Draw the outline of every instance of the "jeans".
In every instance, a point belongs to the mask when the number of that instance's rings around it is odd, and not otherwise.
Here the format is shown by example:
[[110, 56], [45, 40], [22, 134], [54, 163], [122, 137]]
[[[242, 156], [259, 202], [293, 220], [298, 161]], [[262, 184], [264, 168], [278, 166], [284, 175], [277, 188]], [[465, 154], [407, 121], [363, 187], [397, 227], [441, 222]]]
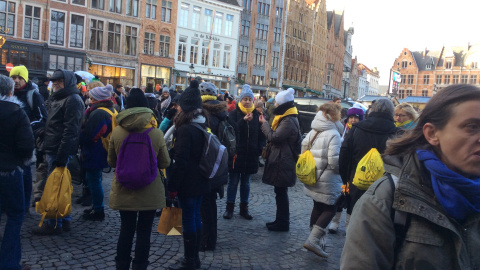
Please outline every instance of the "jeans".
[[195, 233], [201, 230], [202, 226], [201, 219], [201, 214], [200, 216], [201, 208], [202, 196], [193, 197], [189, 197], [179, 196], [179, 203], [182, 210], [182, 227], [184, 233]]
[[250, 182], [251, 176], [250, 174], [238, 173], [230, 173], [229, 175], [229, 179], [227, 187], [227, 202], [233, 203], [235, 202], [238, 184], [240, 181], [240, 202], [243, 203], [248, 203], [249, 199], [250, 187]]
[[4, 231], [3, 238], [0, 248], [0, 269], [21, 269], [20, 260], [21, 262], [21, 242], [20, 233], [25, 214], [25, 208], [24, 187], [21, 170], [18, 167], [13, 174], [4, 175], [0, 175], [0, 205], [7, 216], [7, 220]]
[[276, 220], [279, 224], [284, 225], [289, 225], [289, 204], [288, 191], [288, 187], [274, 187], [274, 191], [276, 195], [275, 200], [276, 198], [276, 204], [277, 208], [276, 213]]
[[103, 202], [104, 198], [104, 193], [102, 185], [102, 169], [86, 169], [86, 181], [89, 189], [90, 189], [92, 197], [93, 211], [98, 212], [104, 211], [104, 206]]
[[148, 261], [150, 246], [150, 240], [153, 222], [156, 210], [149, 210], [147, 211], [120, 211], [121, 223], [120, 235], [117, 244], [117, 260], [122, 261], [130, 260], [130, 256], [133, 243], [133, 238], [136, 232], [135, 258], [135, 262], [141, 263]]
[[[64, 218], [56, 220], [55, 219], [51, 219], [47, 220], [47, 224], [54, 227], [55, 226], [56, 226], [60, 228], [64, 227], [62, 225], [63, 221], [67, 221], [67, 222], [71, 221], [71, 216], [69, 215]], [[48, 174], [50, 175], [53, 171], [55, 168], [54, 166], [53, 168], [53, 163], [56, 159], [56, 155], [48, 154], [46, 154], [46, 158], [48, 165]], [[69, 158], [66, 165], [68, 165]]]
[[32, 176], [31, 165], [28, 165], [23, 168], [23, 178], [24, 186], [25, 206], [25, 210], [28, 211], [29, 206], [30, 208], [30, 203], [32, 192]]

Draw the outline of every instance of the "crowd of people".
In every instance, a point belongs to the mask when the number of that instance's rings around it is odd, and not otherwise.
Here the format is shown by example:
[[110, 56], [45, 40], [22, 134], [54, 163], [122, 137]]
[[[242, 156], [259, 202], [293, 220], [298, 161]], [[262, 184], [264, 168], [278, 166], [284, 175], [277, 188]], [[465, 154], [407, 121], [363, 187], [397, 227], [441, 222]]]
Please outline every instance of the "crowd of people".
[[[52, 76], [36, 84], [29, 80], [28, 71], [23, 65], [12, 69], [9, 77], [0, 74], [0, 205], [7, 218], [0, 250], [0, 269], [21, 269], [20, 229], [29, 207], [40, 201], [48, 176], [55, 168], [67, 166], [77, 158], [80, 162], [85, 187], [81, 202], [91, 206], [81, 215], [84, 220], [99, 221], [105, 220], [104, 191], [102, 185], [103, 170], [109, 167], [115, 170], [108, 202], [110, 208], [119, 211], [121, 223], [115, 259], [116, 269], [148, 269], [151, 237], [154, 215], [161, 215], [161, 208], [174, 206], [182, 208], [182, 229], [184, 256], [168, 269], [197, 269], [201, 267], [199, 251], [215, 251], [217, 240], [217, 199], [226, 196], [226, 208], [222, 218], [232, 220], [239, 188], [239, 215], [246, 220], [254, 219], [249, 207], [251, 177], [264, 167], [262, 182], [273, 187], [276, 205], [274, 221], [265, 224], [269, 231], [286, 232], [291, 228], [288, 189], [297, 183], [296, 165], [299, 155], [307, 150], [311, 152], [315, 164], [315, 181], [314, 185], [304, 184], [304, 192], [313, 202], [309, 225], [310, 233], [302, 247], [321, 257], [328, 257], [327, 233], [338, 233], [342, 213], [345, 208], [346, 243], [340, 260], [342, 269], [468, 269], [480, 266], [480, 260], [474, 253], [479, 246], [480, 198], [480, 88], [456, 84], [437, 93], [420, 114], [412, 105], [404, 103], [395, 106], [388, 98], [380, 98], [374, 102], [368, 112], [355, 105], [343, 113], [338, 99], [319, 107], [308, 134], [301, 135], [294, 99], [295, 91], [291, 88], [280, 92], [273, 98], [256, 99], [249, 85], [244, 85], [238, 98], [220, 92], [212, 83], [193, 78], [185, 91], [176, 91], [174, 87], [148, 85], [142, 88], [105, 85], [97, 79], [86, 82], [73, 72], [61, 69], [55, 71]], [[228, 149], [228, 175], [213, 182], [201, 173], [200, 163], [204, 153], [205, 131], [222, 138], [230, 135]], [[385, 173], [367, 189], [357, 187], [354, 180], [359, 164], [373, 147], [381, 154]], [[55, 235], [72, 230], [71, 217], [67, 216], [61, 219], [49, 219], [41, 227], [31, 229], [34, 235]], [[151, 153], [150, 158], [137, 166], [125, 167], [130, 141], [144, 139], [144, 148], [133, 148]], [[33, 152], [36, 158], [36, 174], [34, 179], [31, 168]], [[136, 240], [133, 259], [131, 255], [135, 234]]]

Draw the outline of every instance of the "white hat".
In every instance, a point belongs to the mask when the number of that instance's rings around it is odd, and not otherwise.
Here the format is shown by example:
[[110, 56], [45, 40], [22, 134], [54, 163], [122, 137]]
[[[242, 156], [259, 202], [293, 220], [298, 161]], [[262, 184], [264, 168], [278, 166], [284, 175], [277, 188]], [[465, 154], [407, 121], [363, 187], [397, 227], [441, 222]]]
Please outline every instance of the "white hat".
[[288, 102], [293, 101], [294, 101], [294, 96], [295, 90], [292, 88], [288, 88], [287, 90], [283, 91], [282, 91], [275, 96], [275, 102], [281, 105]]

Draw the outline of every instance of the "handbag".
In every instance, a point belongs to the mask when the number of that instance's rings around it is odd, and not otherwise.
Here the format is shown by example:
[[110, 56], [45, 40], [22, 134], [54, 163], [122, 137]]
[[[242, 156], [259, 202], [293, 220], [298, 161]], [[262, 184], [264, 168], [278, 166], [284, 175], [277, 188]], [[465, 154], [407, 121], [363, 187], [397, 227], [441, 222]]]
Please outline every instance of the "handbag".
[[167, 235], [182, 235], [182, 210], [181, 208], [173, 207], [167, 207], [162, 209], [162, 211], [159, 223], [157, 228], [157, 232]]
[[267, 159], [270, 153], [271, 149], [271, 142], [269, 142], [266, 144], [267, 145], [263, 147], [262, 152], [261, 154], [262, 158]]

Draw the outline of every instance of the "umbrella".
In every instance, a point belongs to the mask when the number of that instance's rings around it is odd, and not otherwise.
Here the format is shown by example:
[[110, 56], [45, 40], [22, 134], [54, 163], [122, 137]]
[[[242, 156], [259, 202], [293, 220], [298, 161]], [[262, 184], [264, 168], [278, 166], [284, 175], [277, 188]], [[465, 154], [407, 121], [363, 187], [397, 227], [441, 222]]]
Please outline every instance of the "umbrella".
[[92, 74], [86, 71], [76, 71], [75, 74], [79, 75], [85, 82], [87, 85], [90, 81], [90, 80], [94, 78], [95, 76]]

